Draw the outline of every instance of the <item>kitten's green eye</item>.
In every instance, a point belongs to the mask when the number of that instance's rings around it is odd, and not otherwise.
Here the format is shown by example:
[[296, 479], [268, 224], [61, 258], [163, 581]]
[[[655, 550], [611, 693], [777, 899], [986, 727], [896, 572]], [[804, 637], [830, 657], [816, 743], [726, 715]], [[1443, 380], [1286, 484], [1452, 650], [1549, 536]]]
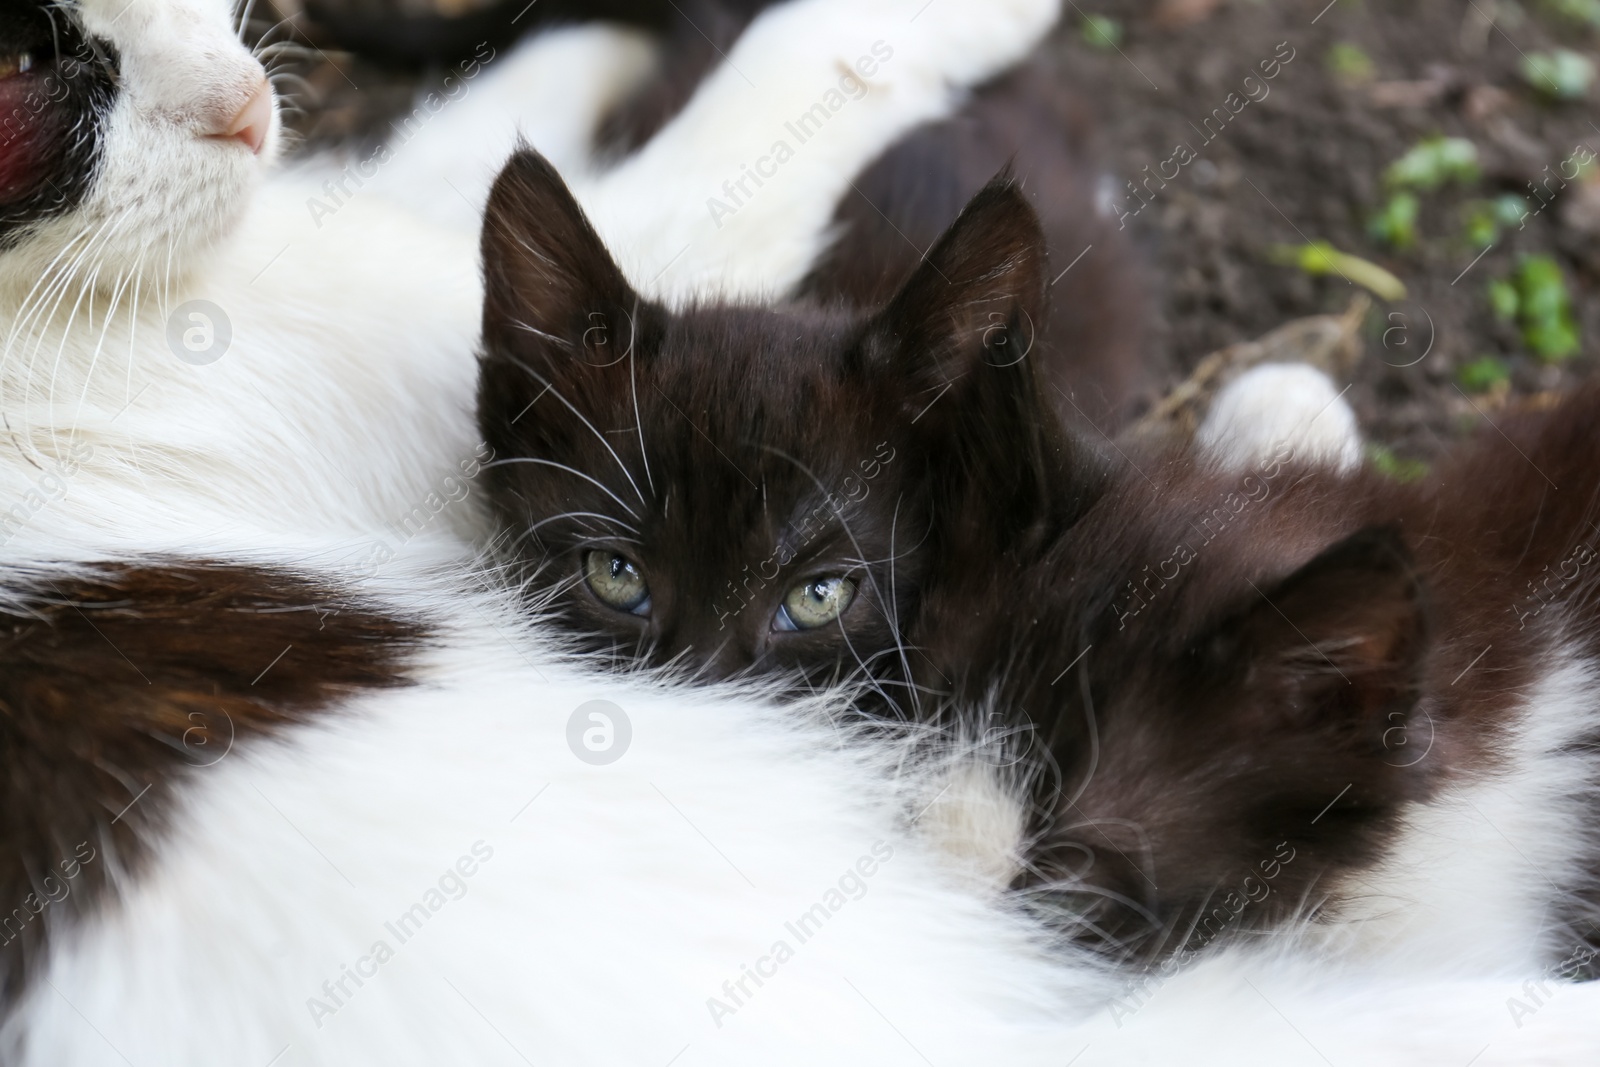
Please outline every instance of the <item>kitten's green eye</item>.
[[837, 620], [848, 608], [855, 597], [857, 586], [853, 580], [840, 576], [829, 576], [809, 580], [798, 585], [789, 591], [774, 620], [774, 628], [781, 631], [791, 631], [815, 629]]
[[648, 615], [650, 608], [650, 592], [640, 567], [633, 561], [615, 552], [604, 550], [591, 550], [584, 555], [585, 579], [590, 589], [601, 602], [616, 610], [642, 616]]

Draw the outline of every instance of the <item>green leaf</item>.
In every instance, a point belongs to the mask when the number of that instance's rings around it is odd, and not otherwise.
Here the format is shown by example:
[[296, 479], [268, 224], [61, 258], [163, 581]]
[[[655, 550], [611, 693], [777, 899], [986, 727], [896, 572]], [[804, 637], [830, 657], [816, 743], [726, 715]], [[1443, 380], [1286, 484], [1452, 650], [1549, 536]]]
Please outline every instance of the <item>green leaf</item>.
[[1511, 321], [1517, 317], [1520, 305], [1520, 296], [1516, 284], [1509, 280], [1501, 279], [1489, 282], [1488, 291], [1491, 305], [1497, 318], [1502, 321]]
[[1120, 22], [1110, 17], [1085, 13], [1082, 19], [1080, 33], [1085, 42], [1091, 47], [1103, 51], [1113, 51], [1120, 45], [1123, 35], [1123, 28]]
[[1374, 469], [1384, 476], [1403, 483], [1411, 483], [1426, 477], [1430, 470], [1429, 464], [1419, 461], [1400, 457], [1391, 449], [1381, 444], [1373, 443], [1367, 446], [1367, 456]]
[[1580, 351], [1581, 339], [1564, 276], [1558, 263], [1547, 255], [1523, 256], [1511, 278], [1492, 281], [1489, 286], [1489, 296], [1496, 315], [1501, 321], [1515, 320], [1520, 328], [1523, 341], [1534, 354], [1548, 363], [1564, 360]]
[[1486, 355], [1459, 368], [1457, 374], [1458, 380], [1462, 387], [1473, 394], [1487, 392], [1510, 379], [1510, 367], [1498, 357]]
[[1500, 226], [1493, 202], [1477, 201], [1468, 205], [1466, 209], [1465, 233], [1468, 243], [1479, 249], [1486, 248], [1498, 241]]
[[1476, 182], [1481, 174], [1475, 145], [1467, 139], [1436, 136], [1420, 142], [1387, 169], [1384, 177], [1391, 187], [1434, 191], [1451, 180], [1467, 185]]
[[1556, 13], [1600, 28], [1600, 0], [1545, 0], [1544, 6]]
[[1596, 71], [1594, 63], [1586, 56], [1568, 49], [1557, 49], [1547, 53], [1534, 53], [1524, 57], [1522, 72], [1525, 79], [1534, 89], [1548, 97], [1561, 100], [1573, 100], [1585, 97], [1594, 80]]
[[1360, 84], [1372, 80], [1376, 72], [1375, 64], [1368, 54], [1357, 45], [1341, 41], [1330, 47], [1326, 56], [1327, 67], [1337, 76], [1348, 83]]
[[1521, 226], [1523, 217], [1528, 213], [1528, 206], [1525, 198], [1517, 194], [1507, 193], [1496, 198], [1493, 202], [1493, 213], [1496, 220], [1501, 226]]
[[1579, 351], [1581, 343], [1575, 323], [1565, 318], [1552, 318], [1537, 321], [1524, 327], [1524, 340], [1537, 356], [1547, 362], [1562, 362]]
[[1368, 232], [1374, 239], [1385, 242], [1397, 249], [1405, 249], [1414, 245], [1417, 237], [1416, 224], [1421, 203], [1413, 193], [1399, 192], [1392, 195], [1382, 210], [1369, 221]]

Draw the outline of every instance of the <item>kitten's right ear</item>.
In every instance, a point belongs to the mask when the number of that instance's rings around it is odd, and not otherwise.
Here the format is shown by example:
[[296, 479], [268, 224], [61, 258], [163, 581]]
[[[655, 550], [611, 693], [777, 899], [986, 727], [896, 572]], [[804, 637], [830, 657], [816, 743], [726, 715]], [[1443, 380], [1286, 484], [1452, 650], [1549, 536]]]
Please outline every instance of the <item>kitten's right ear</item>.
[[1356, 737], [1372, 745], [1393, 722], [1402, 722], [1417, 698], [1428, 633], [1424, 591], [1411, 556], [1397, 528], [1380, 526], [1363, 530], [1334, 545], [1276, 585], [1254, 590], [1247, 610], [1219, 635], [1211, 650], [1234, 660], [1246, 714], [1254, 717], [1252, 732], [1284, 732], [1303, 737]]
[[538, 153], [524, 148], [513, 155], [495, 182], [487, 205], [481, 245], [485, 286], [483, 332], [487, 361], [512, 359], [550, 381], [579, 361], [593, 366], [616, 363], [630, 333], [627, 318], [638, 299], [556, 169]]
[[[977, 194], [935, 244], [891, 303], [873, 321], [868, 336], [869, 360], [887, 367], [909, 387], [911, 402], [931, 403], [942, 390], [987, 368], [1022, 368], [1045, 322], [1047, 242], [1037, 217], [1013, 179], [1003, 173]], [[1011, 375], [1017, 384], [1031, 382], [1032, 374]]]

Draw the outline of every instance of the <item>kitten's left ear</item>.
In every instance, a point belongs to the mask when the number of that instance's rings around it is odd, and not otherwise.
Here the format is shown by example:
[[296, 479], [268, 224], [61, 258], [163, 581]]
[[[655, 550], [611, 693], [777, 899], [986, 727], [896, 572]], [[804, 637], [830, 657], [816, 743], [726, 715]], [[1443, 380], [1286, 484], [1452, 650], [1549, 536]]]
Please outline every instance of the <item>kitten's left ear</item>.
[[514, 154], [495, 182], [487, 206], [481, 243], [485, 286], [483, 326], [487, 362], [513, 357], [551, 382], [581, 362], [593, 366], [615, 362], [629, 333], [626, 318], [637, 299], [601, 239], [553, 166], [535, 151], [524, 149]]
[[868, 336], [869, 359], [886, 364], [928, 403], [943, 388], [988, 367], [1021, 367], [1045, 322], [1046, 240], [1037, 217], [1012, 178], [1003, 173], [977, 194], [937, 242], [889, 305], [872, 322]]

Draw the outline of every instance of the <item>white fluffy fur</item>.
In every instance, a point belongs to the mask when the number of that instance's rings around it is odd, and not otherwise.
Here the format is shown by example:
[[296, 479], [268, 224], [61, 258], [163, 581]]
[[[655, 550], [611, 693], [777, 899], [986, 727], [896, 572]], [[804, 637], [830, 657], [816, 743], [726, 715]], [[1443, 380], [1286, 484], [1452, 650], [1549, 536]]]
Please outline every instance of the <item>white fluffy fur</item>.
[[[426, 611], [442, 632], [416, 689], [354, 699], [334, 717], [196, 772], [153, 866], [94, 921], [64, 936], [5, 1033], [16, 1065], [196, 1064], [837, 1063], [1045, 1064], [1084, 1063], [1321, 1063], [1291, 1032], [1298, 1027], [1348, 1062], [1458, 1065], [1464, 1034], [1506, 1039], [1480, 1062], [1592, 1063], [1600, 1052], [1596, 987], [1564, 989], [1514, 1044], [1489, 1011], [1508, 991], [1492, 978], [1391, 989], [1228, 957], [1196, 966], [1127, 1020], [1100, 1009], [1094, 968], [1042, 956], [1029, 928], [962, 881], [934, 846], [907, 830], [907, 797], [928, 795], [888, 749], [855, 744], [828, 725], [829, 703], [782, 711], [752, 692], [688, 691], [592, 673], [565, 661], [494, 596], [460, 591], [474, 526], [471, 504], [449, 509], [374, 578], [360, 564], [369, 547], [473, 451], [471, 351], [479, 298], [471, 233], [424, 223], [395, 196], [357, 195], [318, 228], [305, 208], [327, 168], [267, 176], [238, 146], [196, 141], [176, 100], [225, 96], [254, 73], [219, 0], [84, 0], [85, 18], [123, 50], [124, 92], [107, 144], [110, 163], [85, 210], [0, 258], [7, 337], [0, 386], [14, 449], [0, 466], [0, 500], [24, 501], [53, 462], [84, 444], [95, 452], [0, 550], [9, 562], [113, 558], [164, 550], [289, 564], [355, 583], [383, 603]], [[782, 290], [816, 251], [841, 184], [898, 132], [953, 105], [955, 92], [1020, 54], [1054, 14], [1054, 2], [800, 0], [766, 14], [732, 54], [758, 90], [723, 72], [638, 161], [581, 189], [636, 277], [691, 245], [657, 291], [683, 295], [712, 282], [749, 294]], [[717, 232], [700, 205], [748, 154], [744, 141], [718, 155], [719, 114], [752, 146], [836, 80], [836, 65], [881, 36], [897, 50], [883, 81], [790, 163], [792, 171]], [[495, 850], [460, 900], [449, 903], [320, 1029], [307, 1005], [479, 839]], [[714, 1026], [706, 1003], [881, 839], [896, 855], [735, 1015]], [[611, 767], [587, 767], [567, 750], [563, 727], [580, 702], [612, 699], [633, 718], [634, 747]], [[180, 362], [165, 346], [165, 312], [190, 298], [215, 301], [233, 322], [233, 349], [207, 367]], [[613, 66], [596, 65], [598, 99], [638, 55], [624, 42]]]
[[1362, 440], [1353, 411], [1325, 374], [1307, 364], [1265, 364], [1251, 369], [1220, 391], [1196, 436], [1196, 447], [1228, 467], [1244, 470], [1273, 455], [1283, 442], [1294, 446], [1296, 458], [1345, 471], [1354, 470], [1362, 461]]
[[[19, 1065], [248, 1064], [513, 1064], [537, 1057], [572, 1065], [650, 1062], [812, 1064], [914, 1063], [1059, 1065], [1082, 1053], [1079, 1063], [1316, 1064], [1322, 1052], [1365, 1064], [1456, 1064], [1494, 1039], [1505, 1054], [1483, 1062], [1583, 1064], [1600, 1051], [1592, 1015], [1600, 988], [1563, 988], [1532, 1033], [1512, 1034], [1497, 1013], [1516, 986], [1490, 980], [1411, 986], [1308, 974], [1303, 967], [1221, 956], [1149, 992], [1136, 1012], [1102, 1010], [1096, 973], [1043, 958], [1023, 925], [962, 888], [926, 846], [900, 829], [904, 813], [886, 753], [848, 742], [819, 720], [726, 691], [683, 693], [577, 671], [517, 636], [543, 679], [532, 678], [501, 631], [466, 621], [426, 669], [426, 687], [354, 702], [344, 715], [278, 744], [239, 751], [197, 774], [158, 868], [58, 951], [15, 1024], [30, 1042]], [[571, 757], [563, 732], [570, 710], [595, 697], [617, 701], [633, 720], [634, 744], [618, 763], [592, 768]], [[404, 944], [387, 928], [480, 840], [494, 853]], [[880, 841], [895, 851], [804, 944], [788, 928]], [[795, 952], [730, 1015], [714, 1019], [708, 1003], [783, 939]], [[308, 1003], [382, 941], [395, 952], [327, 1017]]]
[[[605, 109], [633, 86], [648, 68], [648, 48], [632, 35], [594, 26], [558, 31], [507, 57], [494, 60], [396, 153], [396, 161], [375, 183], [379, 193], [456, 227], [475, 227], [494, 175], [520, 134], [557, 163], [634, 285], [647, 295], [676, 302], [707, 296], [773, 298], [802, 280], [829, 237], [828, 224], [856, 174], [899, 135], [954, 111], [968, 88], [1025, 56], [1058, 16], [1058, 0], [996, 0], [930, 5], [923, 0], [876, 0], [845, 7], [834, 0], [794, 0], [769, 10], [747, 30], [667, 131], [613, 170], [597, 173], [585, 163], [586, 138]], [[729, 200], [723, 184], [740, 178], [782, 139], [795, 153], [747, 199]], [[832, 92], [844, 102], [804, 144], [786, 127]], [[859, 99], [837, 93], [841, 81], [864, 56], [879, 64]], [[734, 214], [718, 216], [707, 207], [712, 197], [739, 204]], [[561, 102], [545, 112], [529, 105], [540, 98]], [[892, 53], [887, 60], [873, 54], [875, 44]]]
[[[1584, 744], [1600, 730], [1596, 666], [1575, 649], [1555, 648], [1549, 651], [1544, 673], [1495, 752], [1500, 764], [1487, 776], [1460, 777], [1437, 801], [1411, 809], [1392, 853], [1379, 868], [1332, 891], [1345, 901], [1338, 925], [1324, 933], [1340, 948], [1359, 930], [1356, 953], [1380, 957], [1409, 972], [1444, 975], [1498, 968], [1508, 973], [1537, 972], [1551, 959], [1562, 959], [1577, 949], [1583, 930], [1573, 930], [1556, 910], [1567, 890], [1585, 880], [1583, 864], [1589, 857], [1596, 786], [1593, 751]], [[1443, 758], [1443, 752], [1431, 751], [1431, 718], [1425, 705], [1409, 728], [1406, 746], [1396, 749], [1395, 763]]]
[[[201, 544], [235, 520], [282, 531], [347, 532], [352, 560], [367, 552], [371, 533], [415, 508], [473, 448], [474, 347], [481, 307], [475, 231], [423, 222], [404, 206], [408, 197], [458, 198], [450, 184], [421, 182], [399, 148], [394, 186], [358, 190], [329, 217], [307, 208], [330, 175], [327, 163], [263, 175], [240, 146], [180, 137], [148, 115], [165, 96], [135, 79], [147, 40], [160, 69], [208, 70], [213, 60], [231, 85], [253, 61], [233, 38], [220, 0], [161, 0], [184, 36], [118, 35], [114, 0], [89, 0], [124, 53], [128, 74], [106, 146], [107, 167], [81, 219], [61, 220], [0, 260], [0, 316], [9, 321], [0, 372], [9, 432], [29, 461], [0, 465], [0, 513], [77, 442], [95, 448], [65, 500], [51, 505], [10, 548], [44, 552], [82, 532], [99, 548], [131, 551]], [[896, 135], [957, 105], [960, 87], [1011, 63], [1050, 25], [1056, 0], [943, 0], [922, 12], [902, 1], [796, 0], [760, 18], [729, 56], [740, 68], [761, 73], [761, 90], [719, 72], [644, 153], [577, 187], [617, 253], [645, 289], [668, 295], [704, 291], [713, 275], [726, 295], [755, 297], [792, 286], [827, 239], [827, 221], [852, 176]], [[780, 129], [800, 97], [816, 96], [838, 81], [840, 56], [853, 59], [879, 38], [899, 42], [879, 86], [845, 108], [754, 201], [719, 230], [702, 204], [743, 148], [742, 131]], [[537, 146], [541, 130], [570, 145], [567, 120], [549, 118], [567, 98], [606, 99], [638, 57], [637, 41], [613, 34], [615, 59], [602, 63], [594, 35], [577, 37], [586, 65], [556, 68], [593, 81], [548, 85], [554, 101], [519, 98], [536, 79], [523, 66], [550, 59], [539, 45], [491, 64], [473, 117], [484, 125], [485, 153], [500, 151], [517, 115]], [[165, 338], [169, 313], [196, 298], [216, 304], [232, 323], [233, 345], [219, 361], [198, 368], [172, 355]], [[499, 159], [487, 154], [459, 162], [486, 175]], [[454, 119], [447, 107], [431, 120], [441, 128]], [[739, 148], [719, 151], [720, 130]], [[196, 526], [195, 509], [218, 517]]]

